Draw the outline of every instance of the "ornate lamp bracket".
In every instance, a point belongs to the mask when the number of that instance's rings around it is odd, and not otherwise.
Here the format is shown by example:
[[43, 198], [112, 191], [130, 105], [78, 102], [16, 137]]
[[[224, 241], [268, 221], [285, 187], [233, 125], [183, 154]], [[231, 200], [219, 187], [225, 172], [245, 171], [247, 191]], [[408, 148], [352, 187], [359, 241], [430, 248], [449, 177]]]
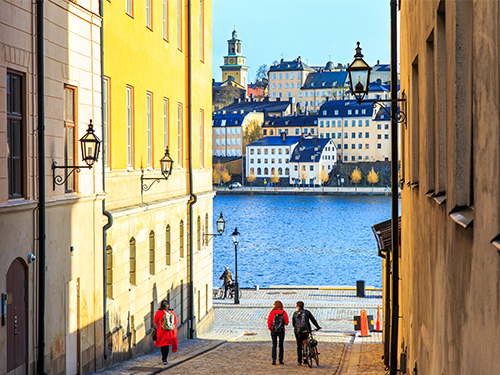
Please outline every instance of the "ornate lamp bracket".
[[[56, 186], [56, 185], [60, 186], [66, 183], [66, 182], [71, 175], [76, 171], [76, 173], [80, 173], [81, 172], [81, 168], [92, 169], [92, 165], [80, 166], [57, 166], [57, 164], [54, 160], [51, 166], [53, 173], [53, 189], [55, 192]], [[69, 173], [64, 176], [60, 175], [56, 175], [56, 169], [72, 170]]]

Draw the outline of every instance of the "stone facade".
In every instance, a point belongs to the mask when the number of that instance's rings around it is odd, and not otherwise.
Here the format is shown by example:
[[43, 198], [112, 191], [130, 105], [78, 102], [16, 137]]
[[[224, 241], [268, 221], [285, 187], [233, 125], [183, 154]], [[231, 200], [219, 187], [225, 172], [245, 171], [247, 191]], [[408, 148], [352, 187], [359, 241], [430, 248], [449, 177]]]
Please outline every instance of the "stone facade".
[[500, 80], [498, 67], [500, 56], [500, 3], [496, 1], [437, 1], [406, 0], [401, 2], [401, 88], [408, 96], [408, 126], [401, 128], [402, 160], [401, 164], [402, 212], [400, 275], [399, 348], [403, 345], [408, 357], [406, 374], [418, 369], [418, 374], [495, 374], [500, 366], [499, 324], [500, 320], [500, 245], [498, 235], [500, 231], [500, 174], [497, 169], [500, 164]]
[[[46, 247], [46, 261], [45, 326], [45, 370], [52, 374], [88, 372], [102, 366], [103, 321], [102, 276], [102, 219], [101, 206], [104, 196], [102, 190], [102, 162], [96, 163], [93, 169], [83, 169], [70, 177], [71, 184], [53, 187], [51, 164], [84, 165], [78, 141], [85, 133], [91, 119], [97, 134], [101, 138], [100, 31], [99, 0], [71, 2], [60, 0], [44, 1], [44, 59], [45, 123]], [[0, 5], [0, 99], [0, 230], [0, 291], [7, 294], [7, 309], [6, 324], [0, 327], [0, 373], [7, 374], [35, 373], [38, 350], [39, 250], [38, 189], [39, 183], [37, 138], [38, 134], [36, 28], [36, 2], [24, 0], [11, 1], [1, 0]], [[65, 174], [64, 170], [58, 169], [57, 174]]]

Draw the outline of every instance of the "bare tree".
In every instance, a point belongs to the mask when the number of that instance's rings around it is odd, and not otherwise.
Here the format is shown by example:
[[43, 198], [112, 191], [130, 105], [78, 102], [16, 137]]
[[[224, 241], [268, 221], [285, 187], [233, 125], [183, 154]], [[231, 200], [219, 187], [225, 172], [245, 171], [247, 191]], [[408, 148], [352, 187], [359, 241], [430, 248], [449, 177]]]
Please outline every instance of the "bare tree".
[[254, 119], [250, 120], [244, 130], [243, 134], [243, 138], [246, 145], [256, 141], [262, 138], [262, 130], [260, 121], [258, 119], [254, 118]]

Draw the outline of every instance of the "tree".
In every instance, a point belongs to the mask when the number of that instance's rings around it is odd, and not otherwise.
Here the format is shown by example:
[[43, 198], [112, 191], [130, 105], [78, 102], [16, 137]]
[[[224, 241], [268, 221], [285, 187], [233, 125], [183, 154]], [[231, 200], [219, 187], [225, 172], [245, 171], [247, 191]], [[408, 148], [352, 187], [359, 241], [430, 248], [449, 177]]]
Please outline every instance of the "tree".
[[356, 184], [356, 190], [357, 188], [357, 184], [361, 181], [362, 177], [361, 171], [360, 171], [358, 167], [356, 167], [352, 172], [350, 176], [351, 180], [352, 183]]
[[268, 73], [269, 69], [267, 65], [266, 64], [262, 64], [257, 70], [255, 77], [255, 82], [256, 86], [260, 87], [265, 90], [267, 88], [268, 84]]
[[222, 180], [224, 184], [225, 184], [231, 180], [232, 176], [227, 170], [228, 169], [224, 169], [224, 170], [221, 175]]
[[223, 86], [218, 89], [213, 91], [213, 98], [214, 110], [219, 110], [217, 109], [223, 108], [233, 103], [234, 99], [241, 98], [243, 101], [245, 97], [245, 91], [235, 86], [229, 85], [227, 86]]
[[243, 132], [243, 137], [245, 144], [249, 144], [258, 140], [261, 139], [261, 124], [259, 120], [255, 118], [249, 121]]
[[324, 184], [329, 180], [329, 176], [325, 169], [323, 168], [322, 168], [318, 175], [318, 178], [321, 184], [323, 189], [322, 189], [324, 192]]
[[275, 184], [278, 183], [280, 178], [275, 169], [273, 169], [271, 178], [271, 182]]
[[215, 165], [212, 171], [212, 178], [213, 184], [221, 183], [220, 182], [221, 177]]
[[308, 176], [308, 171], [304, 170], [306, 169], [301, 169], [300, 174], [299, 172], [299, 177], [303, 184], [304, 186], [304, 184], [307, 180]]
[[231, 175], [228, 170], [225, 164], [220, 163], [216, 163], [214, 167], [214, 172], [218, 175], [219, 179], [218, 177], [219, 182], [221, 179], [223, 183], [226, 183], [230, 181], [232, 176]]
[[373, 190], [374, 184], [376, 184], [379, 180], [379, 176], [377, 172], [375, 172], [373, 166], [367, 177], [367, 182], [371, 184], [372, 184], [372, 192]]
[[256, 177], [254, 173], [253, 172], [249, 172], [251, 173], [247, 176], [247, 182], [249, 182], [251, 184], [255, 181]]

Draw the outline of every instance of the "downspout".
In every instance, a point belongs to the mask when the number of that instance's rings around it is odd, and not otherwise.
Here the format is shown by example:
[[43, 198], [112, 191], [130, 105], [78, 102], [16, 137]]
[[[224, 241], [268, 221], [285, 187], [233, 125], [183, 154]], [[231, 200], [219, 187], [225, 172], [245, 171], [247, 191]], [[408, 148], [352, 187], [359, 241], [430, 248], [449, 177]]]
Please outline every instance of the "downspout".
[[391, 0], [391, 81], [391, 117], [392, 121], [391, 132], [391, 167], [392, 173], [391, 177], [392, 211], [392, 258], [392, 316], [390, 362], [390, 375], [398, 375], [398, 342], [399, 308], [399, 226], [398, 220], [399, 216], [398, 171], [398, 124], [395, 120], [398, 107], [397, 99], [398, 85], [398, 76], [397, 71], [398, 67], [397, 56], [397, 0]]
[[[110, 212], [107, 211], [105, 207], [105, 199], [102, 200], [102, 209], [103, 215], [107, 217], [108, 221], [106, 225], [103, 228], [103, 354], [104, 360], [107, 360], [107, 315], [107, 231], [113, 224], [113, 218]], [[104, 38], [103, 31], [104, 22], [103, 13], [103, 1], [100, 1], [100, 9], [101, 23], [100, 36], [101, 60], [100, 64], [101, 68], [101, 114], [103, 130], [102, 133], [103, 144], [102, 151], [102, 185], [103, 193], [105, 193], [105, 163], [107, 150], [104, 146], [105, 142], [105, 137], [110, 137], [104, 130], [104, 95], [103, 97], [104, 89], [104, 55], [103, 42]]]
[[38, 133], [38, 205], [39, 222], [38, 229], [39, 251], [39, 260], [38, 285], [39, 289], [38, 304], [38, 361], [37, 366], [39, 375], [46, 375], [44, 363], [45, 335], [45, 299], [46, 239], [46, 221], [45, 214], [46, 204], [45, 181], [45, 144], [44, 139], [45, 135], [44, 114], [44, 24], [43, 0], [37, 0], [37, 87], [38, 85], [37, 99], [38, 119], [37, 117]]
[[193, 216], [193, 206], [197, 201], [197, 197], [194, 193], [193, 179], [192, 138], [192, 43], [191, 38], [192, 34], [191, 15], [191, 0], [188, 0], [188, 33], [187, 31], [188, 39], [188, 143], [189, 155], [188, 159], [189, 189], [190, 198], [188, 203], [189, 217], [189, 292], [189, 338], [192, 339], [195, 337], [194, 322], [195, 324], [194, 309], [194, 279], [193, 272], [194, 268], [193, 263], [193, 235], [194, 231]]

